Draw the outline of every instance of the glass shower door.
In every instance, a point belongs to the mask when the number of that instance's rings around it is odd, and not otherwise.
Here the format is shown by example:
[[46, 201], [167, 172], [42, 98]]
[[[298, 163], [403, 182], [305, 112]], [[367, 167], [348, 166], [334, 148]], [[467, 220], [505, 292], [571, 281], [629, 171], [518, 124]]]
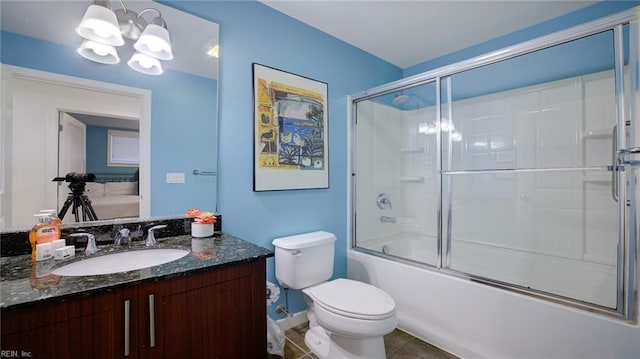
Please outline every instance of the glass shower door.
[[436, 266], [438, 261], [438, 218], [439, 201], [437, 164], [438, 159], [436, 128], [436, 86], [434, 82], [360, 101], [356, 104], [354, 175], [354, 220], [357, 242], [357, 247], [411, 261]]
[[[618, 127], [613, 31], [608, 31], [497, 63], [455, 74], [443, 80], [444, 89], [452, 95], [442, 107], [451, 110], [443, 118], [443, 187], [443, 211], [446, 215], [444, 237], [446, 248], [444, 266], [455, 271], [615, 309], [620, 306], [619, 259], [619, 226], [621, 213], [616, 198], [617, 176], [626, 176], [616, 167], [615, 158], [617, 131], [625, 126]], [[454, 132], [462, 140], [453, 141]], [[503, 72], [511, 74], [508, 78], [500, 76]]]
[[629, 320], [637, 320], [637, 277], [640, 158], [640, 26], [630, 12], [624, 18], [611, 17], [429, 71], [355, 95], [352, 104], [352, 221], [353, 248], [390, 259], [423, 264], [437, 271], [570, 306]]

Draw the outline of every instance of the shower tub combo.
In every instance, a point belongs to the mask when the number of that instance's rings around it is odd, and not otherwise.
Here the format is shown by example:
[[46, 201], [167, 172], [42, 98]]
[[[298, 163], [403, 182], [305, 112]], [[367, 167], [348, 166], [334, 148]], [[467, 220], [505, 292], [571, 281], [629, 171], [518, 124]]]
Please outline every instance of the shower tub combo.
[[639, 353], [638, 302], [634, 296], [637, 286], [638, 195], [640, 120], [640, 32], [637, 21], [638, 11], [632, 10], [376, 88], [351, 96], [350, 130], [350, 219], [351, 247], [348, 252], [349, 276], [378, 286], [395, 298], [400, 328], [463, 357], [634, 357]]

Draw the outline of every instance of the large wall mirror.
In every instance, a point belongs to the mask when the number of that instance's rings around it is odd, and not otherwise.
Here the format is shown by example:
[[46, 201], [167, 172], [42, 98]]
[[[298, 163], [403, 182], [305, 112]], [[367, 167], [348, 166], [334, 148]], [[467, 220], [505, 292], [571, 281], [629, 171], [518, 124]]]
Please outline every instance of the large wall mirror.
[[[62, 210], [70, 198], [74, 200], [81, 186], [99, 220], [160, 217], [182, 215], [189, 207], [215, 211], [217, 197], [218, 77], [218, 25], [153, 1], [111, 1], [113, 11], [123, 11], [122, 6], [137, 13], [148, 23], [157, 23], [155, 19], [160, 13], [170, 35], [173, 59], [161, 62], [163, 74], [149, 75], [134, 71], [127, 63], [134, 54], [134, 40], [124, 38], [125, 44], [116, 48], [120, 62], [113, 64], [98, 63], [82, 57], [77, 50], [85, 40], [75, 31], [92, 1], [0, 1], [2, 88], [0, 164], [2, 174], [0, 180], [0, 232], [28, 229], [36, 222], [33, 215], [44, 209]], [[76, 222], [74, 208], [79, 214], [78, 221], [83, 221], [84, 206], [71, 203], [63, 218], [64, 223]], [[80, 176], [66, 176], [75, 172]]]

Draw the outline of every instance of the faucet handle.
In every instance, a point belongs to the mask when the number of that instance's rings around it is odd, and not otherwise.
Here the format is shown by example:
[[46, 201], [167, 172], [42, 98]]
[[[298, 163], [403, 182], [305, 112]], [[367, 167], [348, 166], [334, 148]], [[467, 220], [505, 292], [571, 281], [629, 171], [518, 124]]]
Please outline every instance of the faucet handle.
[[126, 228], [120, 228], [116, 234], [114, 244], [116, 246], [126, 246], [130, 245], [130, 230]]
[[390, 198], [388, 194], [384, 193], [381, 193], [377, 196], [376, 201], [377, 205], [379, 209], [386, 209], [384, 208], [392, 209], [392, 206]]
[[145, 242], [146, 247], [152, 246], [156, 246], [157, 242], [155, 238], [155, 230], [159, 230], [168, 227], [166, 226], [168, 225], [165, 224], [161, 225], [157, 225], [152, 227], [148, 229], [148, 233], [147, 238]]
[[135, 230], [131, 231], [130, 235], [132, 239], [139, 238], [143, 237], [144, 233], [143, 229], [142, 231], [142, 226], [143, 225], [139, 224], [135, 227]]
[[96, 243], [95, 236], [89, 233], [83, 232], [75, 232], [77, 233], [72, 233], [68, 236], [73, 237], [79, 237], [86, 236], [87, 238], [87, 244], [85, 249], [84, 252], [86, 255], [90, 255], [95, 253], [99, 251], [98, 250]]

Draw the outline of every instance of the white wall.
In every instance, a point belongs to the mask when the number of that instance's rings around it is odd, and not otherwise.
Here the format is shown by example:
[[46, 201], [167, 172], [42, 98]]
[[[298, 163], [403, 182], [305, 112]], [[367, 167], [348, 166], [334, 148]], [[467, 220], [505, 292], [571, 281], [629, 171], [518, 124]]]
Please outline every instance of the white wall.
[[58, 176], [58, 111], [66, 111], [90, 114], [100, 114], [126, 118], [141, 118], [141, 106], [139, 98], [61, 85], [19, 77], [9, 79], [12, 115], [2, 117], [2, 127], [8, 126], [11, 130], [11, 134], [3, 139], [3, 148], [12, 154], [4, 163], [3, 179], [6, 185], [6, 198], [3, 193], [2, 208], [5, 216], [3, 229], [29, 228], [35, 223], [32, 214], [38, 213], [39, 209], [57, 208], [57, 190], [58, 182], [51, 182], [53, 178]]
[[[358, 117], [362, 116], [372, 120], [358, 121], [358, 138], [356, 139], [357, 153], [362, 154], [355, 160], [356, 172], [362, 174], [357, 180], [363, 185], [359, 186], [356, 194], [357, 198], [355, 202], [357, 215], [368, 219], [365, 226], [358, 227], [359, 232], [366, 238], [370, 239], [387, 236], [398, 231], [395, 226], [389, 223], [383, 223], [378, 219], [383, 215], [393, 217], [400, 216], [401, 196], [401, 189], [399, 181], [400, 164], [397, 158], [399, 150], [401, 135], [398, 129], [402, 122], [402, 114], [398, 110], [370, 102], [365, 102], [358, 105]], [[376, 197], [382, 193], [388, 194], [393, 208], [381, 210], [376, 206]]]
[[[436, 224], [437, 216], [435, 136], [417, 134], [418, 128], [435, 119], [433, 107], [410, 111], [404, 111], [370, 101], [358, 103], [358, 119], [356, 144], [357, 148], [356, 169], [358, 176], [356, 211], [363, 225], [358, 227], [358, 234], [371, 245], [375, 245], [391, 236], [407, 232], [432, 237], [437, 236]], [[392, 207], [381, 209], [376, 205], [376, 197], [382, 193], [388, 194]], [[384, 222], [380, 220], [381, 216], [396, 218], [396, 223]], [[436, 258], [428, 258], [428, 262], [434, 264]]]

